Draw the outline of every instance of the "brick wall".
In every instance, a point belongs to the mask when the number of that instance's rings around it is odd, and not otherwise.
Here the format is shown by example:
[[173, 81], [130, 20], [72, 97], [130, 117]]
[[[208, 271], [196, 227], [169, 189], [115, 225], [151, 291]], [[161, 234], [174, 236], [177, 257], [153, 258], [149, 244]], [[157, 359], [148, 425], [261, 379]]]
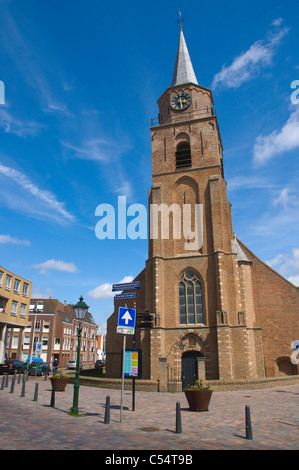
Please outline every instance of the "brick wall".
[[[243, 244], [239, 242], [243, 250], [252, 263], [252, 275], [254, 306], [256, 314], [256, 321], [260, 325], [262, 330], [263, 352], [265, 359], [265, 365], [267, 376], [273, 376], [279, 374], [276, 363], [277, 359], [281, 357], [289, 358], [292, 351], [291, 346], [292, 341], [299, 338], [299, 317], [298, 286], [297, 288], [264, 263]], [[296, 371], [296, 367], [294, 367], [294, 374]]]

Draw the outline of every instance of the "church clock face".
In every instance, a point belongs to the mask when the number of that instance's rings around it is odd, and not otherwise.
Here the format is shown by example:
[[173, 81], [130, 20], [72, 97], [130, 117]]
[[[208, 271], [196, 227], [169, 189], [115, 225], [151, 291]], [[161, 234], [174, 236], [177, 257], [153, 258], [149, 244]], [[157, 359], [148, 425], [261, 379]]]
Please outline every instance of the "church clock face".
[[173, 109], [178, 111], [183, 110], [189, 107], [191, 103], [191, 98], [188, 94], [183, 92], [179, 92], [178, 94], [174, 96], [171, 102], [171, 106]]

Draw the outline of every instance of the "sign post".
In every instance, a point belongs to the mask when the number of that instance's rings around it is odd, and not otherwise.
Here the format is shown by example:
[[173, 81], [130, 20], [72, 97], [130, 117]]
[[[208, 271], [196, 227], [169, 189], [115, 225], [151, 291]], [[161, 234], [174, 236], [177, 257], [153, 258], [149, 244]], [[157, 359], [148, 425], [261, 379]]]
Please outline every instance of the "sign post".
[[[136, 308], [127, 308], [127, 299], [124, 307], [119, 307], [117, 329], [117, 333], [123, 334], [123, 340], [122, 375], [121, 394], [120, 417], [120, 422], [122, 422], [123, 399], [124, 391], [125, 362], [126, 342], [126, 334], [134, 335], [135, 331], [136, 317]], [[129, 282], [131, 283], [112, 284], [112, 292], [119, 291], [134, 290], [140, 288], [140, 281]], [[116, 295], [116, 299], [123, 299], [134, 298], [136, 297], [136, 293], [125, 293]]]
[[123, 352], [122, 375], [121, 395], [120, 418], [120, 422], [122, 422], [123, 399], [124, 391], [124, 380], [125, 362], [126, 340], [126, 334], [134, 335], [135, 330], [136, 318], [136, 308], [130, 308], [126, 307], [119, 307], [118, 321], [117, 328], [117, 332], [123, 334]]
[[122, 372], [122, 376], [121, 391], [121, 395], [120, 414], [120, 424], [122, 421], [122, 416], [123, 404], [124, 386], [124, 377], [125, 361], [125, 357], [126, 339], [126, 334], [124, 334], [123, 337], [123, 355]]

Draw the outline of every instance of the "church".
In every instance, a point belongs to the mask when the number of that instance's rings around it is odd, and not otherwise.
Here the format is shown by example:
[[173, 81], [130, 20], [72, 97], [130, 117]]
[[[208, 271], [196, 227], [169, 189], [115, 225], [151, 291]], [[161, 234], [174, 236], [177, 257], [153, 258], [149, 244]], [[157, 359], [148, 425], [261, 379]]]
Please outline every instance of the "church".
[[[152, 162], [152, 185], [149, 191], [148, 206], [175, 208], [183, 215], [185, 206], [190, 208], [189, 235], [182, 236], [186, 231], [182, 218], [176, 218], [174, 209], [167, 212], [169, 236], [163, 236], [162, 229], [164, 213], [160, 214], [158, 236], [153, 237], [153, 218], [149, 219], [148, 257], [144, 270], [134, 279], [141, 282], [134, 301], [129, 299], [127, 307], [137, 307], [137, 317], [148, 315], [150, 322], [138, 323], [134, 337], [127, 335], [127, 348], [142, 350], [142, 378], [159, 382], [159, 391], [170, 391], [170, 384], [176, 382], [179, 390], [195, 383], [195, 379], [230, 381], [260, 379], [282, 375], [295, 375], [299, 373], [298, 361], [292, 360], [293, 342], [299, 339], [299, 289], [263, 262], [238, 239], [233, 230], [231, 206], [228, 200], [223, 165], [223, 148], [211, 90], [198, 84], [181, 26], [176, 59], [171, 85], [158, 100], [159, 112], [158, 118], [151, 126]], [[121, 378], [122, 334], [117, 333], [118, 307], [124, 305], [124, 301], [115, 301], [115, 309], [107, 323], [107, 355], [106, 376]]]

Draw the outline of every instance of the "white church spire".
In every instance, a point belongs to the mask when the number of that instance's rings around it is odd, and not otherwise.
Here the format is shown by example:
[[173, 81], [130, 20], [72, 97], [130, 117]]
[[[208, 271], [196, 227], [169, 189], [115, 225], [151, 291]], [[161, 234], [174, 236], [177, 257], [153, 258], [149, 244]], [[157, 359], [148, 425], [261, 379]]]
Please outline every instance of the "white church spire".
[[175, 65], [172, 80], [171, 86], [183, 85], [189, 83], [198, 84], [194, 71], [187, 47], [186, 43], [182, 29], [182, 25], [180, 25], [180, 35], [177, 53]]

